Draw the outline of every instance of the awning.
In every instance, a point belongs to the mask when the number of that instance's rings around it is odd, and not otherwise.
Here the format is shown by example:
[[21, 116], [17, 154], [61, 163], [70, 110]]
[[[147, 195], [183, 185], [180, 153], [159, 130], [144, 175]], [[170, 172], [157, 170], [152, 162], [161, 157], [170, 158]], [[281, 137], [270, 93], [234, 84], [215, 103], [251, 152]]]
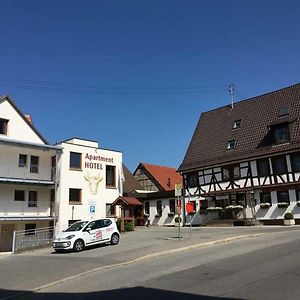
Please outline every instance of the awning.
[[114, 205], [119, 205], [123, 204], [128, 205], [139, 206], [143, 205], [141, 201], [136, 198], [132, 197], [124, 197], [120, 196], [111, 204]]

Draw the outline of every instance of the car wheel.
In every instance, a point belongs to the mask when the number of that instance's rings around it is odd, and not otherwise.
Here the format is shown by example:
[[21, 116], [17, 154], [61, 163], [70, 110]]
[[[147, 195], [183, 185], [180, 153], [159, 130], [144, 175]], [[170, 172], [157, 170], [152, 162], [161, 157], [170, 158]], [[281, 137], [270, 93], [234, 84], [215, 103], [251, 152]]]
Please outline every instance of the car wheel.
[[79, 252], [83, 250], [84, 248], [84, 244], [83, 240], [79, 239], [75, 241], [74, 244], [73, 249], [75, 252]]
[[119, 242], [119, 235], [117, 233], [113, 233], [111, 237], [110, 243], [113, 245], [117, 245]]

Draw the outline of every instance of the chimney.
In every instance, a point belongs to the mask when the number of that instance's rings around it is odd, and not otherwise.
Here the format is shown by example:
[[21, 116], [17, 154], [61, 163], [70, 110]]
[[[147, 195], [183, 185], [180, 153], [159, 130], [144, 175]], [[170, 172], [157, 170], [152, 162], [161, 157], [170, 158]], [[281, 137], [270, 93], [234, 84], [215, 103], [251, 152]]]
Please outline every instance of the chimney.
[[32, 117], [29, 115], [24, 115], [27, 120], [31, 125], [32, 123]]

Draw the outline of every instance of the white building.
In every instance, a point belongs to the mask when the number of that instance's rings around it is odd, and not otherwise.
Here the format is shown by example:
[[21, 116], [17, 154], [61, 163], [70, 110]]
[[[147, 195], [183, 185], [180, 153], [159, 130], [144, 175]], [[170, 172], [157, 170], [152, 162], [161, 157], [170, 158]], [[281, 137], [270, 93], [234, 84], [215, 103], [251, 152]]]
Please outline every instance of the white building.
[[55, 179], [55, 157], [60, 151], [60, 146], [50, 146], [42, 135], [38, 132], [32, 124], [30, 117], [23, 114], [9, 97], [0, 97], [0, 251], [12, 251], [13, 231], [28, 230], [26, 234], [30, 235], [35, 229], [52, 226], [54, 221]]
[[57, 165], [59, 172], [59, 179], [57, 193], [57, 199], [58, 215], [57, 230], [61, 230], [70, 224], [78, 220], [87, 219], [100, 218], [117, 214], [119, 213], [112, 211], [111, 205], [122, 193], [122, 153], [117, 151], [108, 150], [99, 148], [97, 142], [77, 138], [73, 138], [58, 145], [63, 148], [62, 156], [58, 159]]
[[296, 223], [300, 225], [300, 84], [295, 85], [239, 102], [202, 113], [182, 163], [179, 169], [184, 178], [185, 190], [185, 199], [193, 204], [196, 214], [192, 224], [206, 224], [207, 222], [227, 220], [235, 224], [244, 224], [240, 220], [248, 221], [255, 218], [264, 224], [282, 224], [286, 213], [292, 213]]
[[[14, 232], [27, 230], [17, 243], [20, 248], [26, 248], [23, 243], [32, 239], [38, 229], [56, 226], [56, 231], [60, 231], [76, 220], [99, 218], [108, 216], [119, 215], [118, 211], [112, 211], [111, 205], [122, 193], [122, 152], [100, 149], [97, 142], [74, 138], [65, 141], [52, 147], [32, 124], [31, 117], [23, 114], [13, 101], [8, 96], [0, 97], [0, 251], [11, 251], [13, 246], [13, 238]], [[51, 232], [47, 229], [47, 239], [51, 239]]]

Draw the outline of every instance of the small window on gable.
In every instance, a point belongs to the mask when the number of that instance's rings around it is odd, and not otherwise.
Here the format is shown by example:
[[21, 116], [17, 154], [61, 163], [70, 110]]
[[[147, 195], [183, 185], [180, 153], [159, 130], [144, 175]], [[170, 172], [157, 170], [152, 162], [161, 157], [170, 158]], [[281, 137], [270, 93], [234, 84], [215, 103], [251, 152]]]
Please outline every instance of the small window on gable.
[[0, 119], [0, 134], [7, 135], [8, 120], [4, 119]]
[[289, 115], [289, 108], [288, 106], [284, 106], [280, 108], [278, 114], [279, 117], [281, 117]]
[[230, 150], [235, 148], [236, 144], [236, 140], [230, 140], [229, 142], [228, 140], [227, 146], [227, 150]]
[[239, 129], [241, 126], [241, 119], [237, 120], [235, 120], [233, 124], [233, 129]]

